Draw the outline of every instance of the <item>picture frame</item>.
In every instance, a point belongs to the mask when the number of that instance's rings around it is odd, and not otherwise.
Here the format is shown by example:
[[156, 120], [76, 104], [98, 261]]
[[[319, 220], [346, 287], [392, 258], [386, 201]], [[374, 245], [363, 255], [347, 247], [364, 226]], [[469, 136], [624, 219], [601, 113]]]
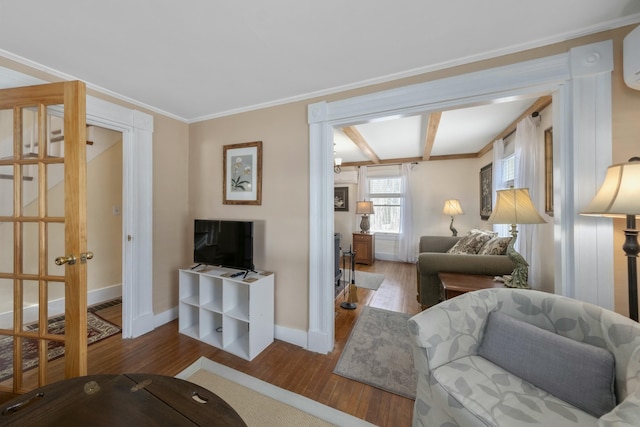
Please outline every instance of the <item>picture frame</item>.
[[492, 200], [493, 196], [492, 177], [492, 163], [489, 164], [481, 168], [480, 173], [479, 179], [480, 187], [480, 218], [483, 220], [487, 220], [490, 216], [492, 212]]
[[554, 212], [554, 192], [553, 169], [553, 128], [550, 127], [544, 131], [545, 157], [545, 213], [550, 216], [553, 216]]
[[223, 204], [238, 205], [261, 205], [262, 187], [262, 140], [253, 142], [234, 144], [223, 146]]
[[334, 211], [339, 212], [349, 212], [349, 187], [334, 187]]

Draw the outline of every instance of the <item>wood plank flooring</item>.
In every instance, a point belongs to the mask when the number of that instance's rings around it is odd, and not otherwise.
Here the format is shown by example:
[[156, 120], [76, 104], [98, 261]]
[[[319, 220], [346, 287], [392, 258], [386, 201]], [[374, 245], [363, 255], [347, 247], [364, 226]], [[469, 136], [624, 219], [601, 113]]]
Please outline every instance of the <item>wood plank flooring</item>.
[[[344, 299], [341, 295], [336, 298], [335, 348], [331, 353], [324, 355], [310, 352], [291, 344], [277, 340], [251, 362], [249, 362], [178, 333], [178, 320], [172, 321], [141, 337], [131, 340], [123, 340], [118, 334], [88, 347], [88, 374], [151, 373], [174, 376], [202, 356], [280, 387], [366, 420], [376, 425], [394, 427], [410, 426], [414, 401], [334, 374], [333, 370], [347, 341], [356, 320], [364, 305], [416, 315], [421, 310], [415, 298], [416, 272], [414, 264], [389, 262], [377, 260], [372, 266], [357, 265], [357, 269], [383, 274], [386, 279], [377, 291], [358, 289], [358, 302], [356, 310], [343, 310], [339, 305]], [[114, 323], [121, 325], [121, 305], [100, 310], [97, 314]], [[10, 398], [9, 394], [0, 393], [0, 401]]]

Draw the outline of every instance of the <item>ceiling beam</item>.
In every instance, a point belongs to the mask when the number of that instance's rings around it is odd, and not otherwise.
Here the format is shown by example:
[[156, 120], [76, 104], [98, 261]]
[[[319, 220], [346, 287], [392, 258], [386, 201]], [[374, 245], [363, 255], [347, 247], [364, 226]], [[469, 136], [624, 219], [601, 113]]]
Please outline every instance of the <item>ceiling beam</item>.
[[342, 130], [346, 136], [350, 138], [354, 143], [370, 160], [374, 164], [379, 164], [380, 160], [371, 147], [366, 141], [363, 136], [359, 133], [355, 126], [347, 126], [349, 127], [342, 128]]
[[[473, 159], [477, 157], [476, 153], [467, 153], [465, 154], [457, 154], [447, 155], [431, 156], [428, 161], [445, 160]], [[419, 162], [426, 161], [421, 157], [408, 157], [410, 158], [405, 158], [385, 159], [379, 160], [378, 165], [384, 165], [408, 163]], [[343, 162], [341, 167], [346, 167], [369, 166], [377, 164], [370, 161], [362, 161], [360, 162]]]
[[524, 112], [514, 121], [488, 143], [477, 153], [477, 158], [481, 157], [493, 149], [493, 142], [499, 139], [505, 138], [516, 129], [517, 125], [521, 120], [535, 112], [539, 112], [548, 106], [552, 103], [552, 96], [548, 95], [539, 98]]
[[438, 129], [442, 113], [440, 112], [434, 112], [429, 115], [425, 140], [425, 145], [422, 160], [426, 161], [430, 160], [433, 147]]

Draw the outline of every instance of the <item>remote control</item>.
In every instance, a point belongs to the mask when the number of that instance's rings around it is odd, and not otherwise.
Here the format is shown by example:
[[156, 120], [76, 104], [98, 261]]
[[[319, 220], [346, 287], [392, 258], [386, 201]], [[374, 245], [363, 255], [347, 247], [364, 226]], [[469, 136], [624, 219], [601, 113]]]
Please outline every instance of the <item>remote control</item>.
[[243, 272], [238, 272], [231, 274], [230, 277], [237, 277], [244, 274]]

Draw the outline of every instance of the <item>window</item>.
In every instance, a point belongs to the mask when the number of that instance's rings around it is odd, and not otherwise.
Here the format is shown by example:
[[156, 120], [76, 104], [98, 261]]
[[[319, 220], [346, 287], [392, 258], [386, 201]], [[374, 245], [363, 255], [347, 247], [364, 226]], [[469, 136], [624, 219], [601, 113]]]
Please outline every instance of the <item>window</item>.
[[369, 197], [374, 206], [374, 214], [370, 217], [371, 231], [385, 233], [400, 233], [400, 228], [402, 211], [402, 205], [401, 201], [403, 196], [401, 181], [401, 177], [369, 177]]
[[506, 188], [510, 188], [514, 186], [515, 172], [515, 155], [512, 154], [502, 159], [502, 181], [505, 187]]

